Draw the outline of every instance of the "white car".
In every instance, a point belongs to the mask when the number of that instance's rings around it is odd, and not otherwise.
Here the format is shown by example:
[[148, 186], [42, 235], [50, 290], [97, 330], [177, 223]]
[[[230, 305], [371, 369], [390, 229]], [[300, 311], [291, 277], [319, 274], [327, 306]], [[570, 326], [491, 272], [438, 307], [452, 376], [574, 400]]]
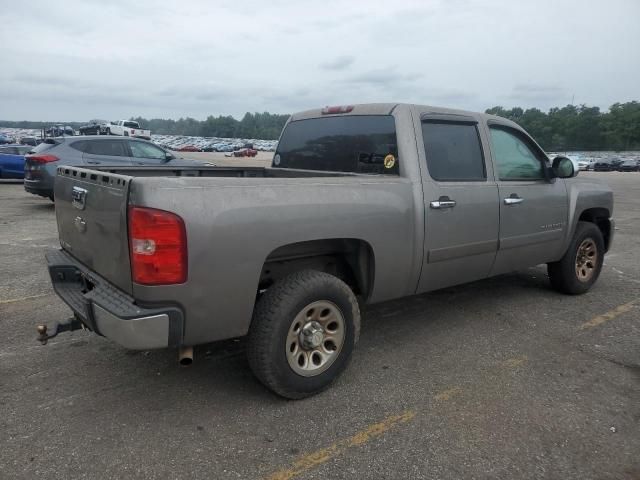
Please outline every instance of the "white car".
[[584, 171], [594, 170], [593, 169], [595, 163], [595, 159], [580, 159], [578, 162], [578, 166], [579, 170]]

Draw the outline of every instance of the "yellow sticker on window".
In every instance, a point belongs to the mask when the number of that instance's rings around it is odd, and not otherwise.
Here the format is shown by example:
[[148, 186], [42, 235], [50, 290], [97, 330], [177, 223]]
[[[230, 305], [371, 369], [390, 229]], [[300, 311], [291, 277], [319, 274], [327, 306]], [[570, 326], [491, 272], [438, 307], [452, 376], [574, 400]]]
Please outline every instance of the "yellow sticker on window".
[[396, 160], [394, 156], [391, 153], [384, 158], [384, 167], [388, 169], [393, 168], [395, 164]]

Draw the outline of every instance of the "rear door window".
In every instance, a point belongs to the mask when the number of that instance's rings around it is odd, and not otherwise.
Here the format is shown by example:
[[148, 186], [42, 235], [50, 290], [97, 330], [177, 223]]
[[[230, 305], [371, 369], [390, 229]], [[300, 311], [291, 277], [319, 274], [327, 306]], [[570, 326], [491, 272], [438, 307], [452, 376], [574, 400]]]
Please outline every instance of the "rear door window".
[[398, 175], [399, 169], [395, 121], [392, 115], [353, 115], [324, 117], [290, 122], [286, 127], [278, 144], [273, 163], [273, 167], [326, 171], [351, 172], [373, 174], [389, 174]]
[[123, 140], [97, 140], [95, 141], [85, 141], [82, 147], [85, 153], [96, 155], [111, 156], [129, 156], [125, 148]]
[[479, 136], [476, 125], [467, 123], [437, 122], [422, 122], [422, 130], [427, 164], [430, 175], [436, 181], [486, 181], [486, 171]]

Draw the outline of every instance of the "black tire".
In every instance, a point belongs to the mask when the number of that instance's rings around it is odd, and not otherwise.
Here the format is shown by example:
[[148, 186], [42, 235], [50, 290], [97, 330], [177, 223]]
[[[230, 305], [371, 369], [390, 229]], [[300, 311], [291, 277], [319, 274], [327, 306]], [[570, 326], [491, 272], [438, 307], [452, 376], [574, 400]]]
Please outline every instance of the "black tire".
[[[267, 290], [258, 301], [256, 305], [248, 337], [247, 353], [249, 364], [255, 376], [267, 387], [279, 395], [291, 399], [298, 399], [310, 396], [323, 390], [331, 384], [346, 368], [359, 335], [360, 325], [360, 313], [357, 300], [350, 288], [343, 281], [332, 275], [314, 270], [304, 270], [290, 275], [278, 281]], [[313, 376], [302, 376], [292, 369], [287, 358], [287, 337], [292, 327], [292, 322], [307, 306], [316, 301], [331, 301], [339, 310], [344, 320], [345, 334], [343, 344], [332, 364], [325, 370]]]
[[[557, 262], [547, 264], [549, 278], [553, 288], [563, 293], [574, 295], [586, 293], [598, 279], [602, 267], [605, 251], [603, 235], [599, 228], [593, 223], [580, 221], [577, 225], [573, 238], [567, 250], [562, 258]], [[593, 263], [593, 271], [590, 277], [584, 280], [578, 277], [576, 263], [579, 252], [578, 250], [582, 244], [590, 238], [595, 245], [595, 249], [597, 257]]]
[[108, 128], [106, 131], [106, 135], [111, 135], [111, 130]]

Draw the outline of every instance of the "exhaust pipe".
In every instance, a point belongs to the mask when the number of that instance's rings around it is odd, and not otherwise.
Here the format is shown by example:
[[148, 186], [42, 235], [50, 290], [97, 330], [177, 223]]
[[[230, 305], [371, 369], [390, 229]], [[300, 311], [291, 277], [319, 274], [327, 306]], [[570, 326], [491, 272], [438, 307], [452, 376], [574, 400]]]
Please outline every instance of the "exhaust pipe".
[[193, 347], [189, 346], [187, 347], [180, 347], [179, 352], [179, 364], [183, 366], [188, 366], [192, 364], [193, 362]]

